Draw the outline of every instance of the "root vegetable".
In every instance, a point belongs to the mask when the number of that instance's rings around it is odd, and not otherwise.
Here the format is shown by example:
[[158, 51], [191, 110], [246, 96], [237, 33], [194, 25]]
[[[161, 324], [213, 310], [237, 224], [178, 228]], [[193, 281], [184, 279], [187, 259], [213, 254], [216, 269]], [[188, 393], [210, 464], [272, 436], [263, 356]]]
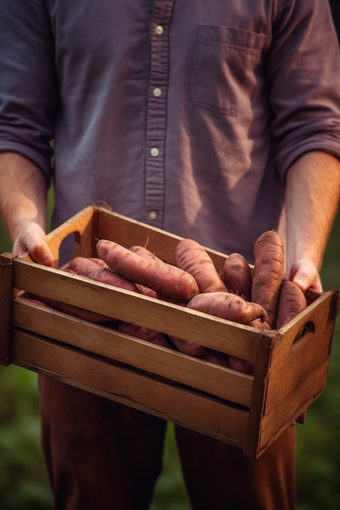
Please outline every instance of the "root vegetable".
[[202, 357], [206, 349], [202, 346], [196, 343], [187, 341], [179, 338], [175, 337], [169, 335], [170, 340], [171, 340], [177, 349], [181, 352], [188, 355], [196, 357]]
[[64, 313], [78, 318], [86, 321], [96, 323], [105, 322], [109, 321], [110, 323], [113, 319], [107, 316], [94, 312], [71, 305], [66, 303], [61, 302], [51, 298], [41, 297], [43, 296], [37, 296], [38, 299], [46, 303], [56, 309]]
[[90, 272], [100, 267], [107, 268], [107, 265], [99, 258], [87, 258], [79, 256], [72, 259], [69, 264], [67, 268], [83, 276], [88, 276]]
[[228, 368], [230, 368], [230, 366], [228, 360], [228, 355], [211, 349], [206, 349], [206, 350], [202, 357], [203, 360]]
[[243, 324], [247, 324], [256, 319], [266, 319], [266, 312], [261, 305], [245, 301], [240, 297], [234, 294], [219, 292], [214, 293], [202, 294], [197, 295], [188, 303], [187, 307], [194, 310], [202, 312], [224, 319]]
[[131, 281], [148, 287], [157, 292], [173, 298], [177, 300], [186, 302], [190, 300], [194, 295], [198, 294], [199, 290], [194, 278], [189, 274], [174, 266], [164, 263], [159, 263], [152, 260], [147, 260], [125, 248], [115, 243], [106, 240], [102, 240], [97, 243], [97, 252], [101, 259], [116, 273], [121, 275]]
[[143, 327], [128, 323], [124, 322], [120, 322], [118, 326], [118, 331], [122, 333], [127, 334], [160, 346], [168, 348], [172, 348], [170, 345], [163, 334], [153, 330]]
[[98, 266], [88, 274], [88, 278], [103, 283], [111, 285], [116, 287], [134, 292], [139, 292], [135, 284], [123, 277], [115, 273], [109, 269]]
[[151, 289], [142, 285], [136, 284], [136, 286], [140, 294], [150, 297], [152, 297], [155, 299], [157, 299], [157, 293]]
[[138, 245], [135, 245], [131, 247], [130, 246], [129, 250], [143, 258], [147, 260], [152, 260], [155, 262], [162, 263], [164, 262], [146, 248]]
[[19, 296], [18, 299], [22, 299], [22, 300], [30, 302], [47, 308], [54, 309], [55, 309], [54, 307], [48, 304], [43, 301], [37, 299], [24, 297], [23, 296]]
[[221, 292], [228, 292], [216, 270], [211, 258], [204, 248], [198, 243], [190, 239], [185, 239], [177, 245], [175, 253], [177, 266], [181, 269], [192, 275], [195, 279], [199, 288], [200, 293]]
[[[253, 375], [255, 368], [254, 362], [244, 360], [235, 356], [229, 355], [229, 363], [231, 368], [237, 371], [251, 375]], [[248, 325], [253, 327], [257, 329], [266, 330], [271, 330], [272, 328], [265, 322], [261, 322], [259, 318], [255, 320], [250, 322]]]
[[250, 375], [254, 375], [254, 363], [250, 361], [243, 360], [234, 356], [229, 355], [229, 362], [230, 368], [231, 368], [236, 371]]
[[252, 280], [251, 271], [248, 263], [244, 257], [237, 253], [233, 253], [226, 259], [221, 276], [223, 282], [227, 289], [240, 296], [245, 298], [247, 301], [251, 301], [251, 292]]
[[279, 330], [286, 324], [307, 307], [305, 296], [303, 292], [298, 285], [291, 281], [283, 281], [281, 285], [281, 291], [280, 291], [278, 308], [276, 329]]
[[254, 248], [254, 258], [255, 260], [251, 296], [251, 301], [260, 305], [264, 308], [268, 315], [267, 322], [272, 329], [276, 321], [276, 317], [278, 298], [284, 270], [284, 248], [280, 236], [274, 231], [268, 231], [261, 235], [256, 242]]

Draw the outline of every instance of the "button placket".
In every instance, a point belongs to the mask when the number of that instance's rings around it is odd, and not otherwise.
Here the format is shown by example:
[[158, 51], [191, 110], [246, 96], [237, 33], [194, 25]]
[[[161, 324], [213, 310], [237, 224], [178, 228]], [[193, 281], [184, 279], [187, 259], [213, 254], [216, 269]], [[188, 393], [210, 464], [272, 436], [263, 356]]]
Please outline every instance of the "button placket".
[[168, 77], [169, 31], [174, 1], [166, 1], [155, 0], [154, 5], [151, 34], [151, 46], [150, 75], [147, 114], [146, 151], [145, 207], [145, 219], [161, 229], [163, 225], [163, 216], [165, 189], [165, 151], [167, 95]]

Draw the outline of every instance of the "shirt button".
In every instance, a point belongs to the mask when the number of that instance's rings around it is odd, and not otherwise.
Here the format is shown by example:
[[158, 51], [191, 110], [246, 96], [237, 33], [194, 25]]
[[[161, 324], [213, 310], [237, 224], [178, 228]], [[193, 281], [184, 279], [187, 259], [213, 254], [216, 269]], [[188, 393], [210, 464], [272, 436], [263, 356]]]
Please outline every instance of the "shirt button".
[[151, 220], [155, 220], [157, 217], [157, 212], [155, 211], [150, 211], [149, 214], [149, 219]]
[[151, 156], [156, 157], [159, 155], [159, 149], [157, 148], [152, 148], [150, 152]]
[[162, 90], [160, 88], [157, 88], [153, 89], [153, 95], [156, 97], [160, 97], [162, 93]]
[[158, 25], [155, 30], [157, 35], [161, 35], [163, 32], [163, 27], [159, 25]]

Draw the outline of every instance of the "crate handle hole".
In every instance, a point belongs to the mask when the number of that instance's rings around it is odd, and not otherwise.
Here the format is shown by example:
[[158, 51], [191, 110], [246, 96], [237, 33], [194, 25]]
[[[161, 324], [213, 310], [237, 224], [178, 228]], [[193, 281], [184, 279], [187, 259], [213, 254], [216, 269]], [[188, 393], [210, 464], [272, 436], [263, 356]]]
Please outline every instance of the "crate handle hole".
[[314, 334], [315, 330], [315, 326], [313, 322], [309, 321], [300, 329], [294, 339], [293, 344], [292, 350], [295, 350], [299, 345], [305, 341]]

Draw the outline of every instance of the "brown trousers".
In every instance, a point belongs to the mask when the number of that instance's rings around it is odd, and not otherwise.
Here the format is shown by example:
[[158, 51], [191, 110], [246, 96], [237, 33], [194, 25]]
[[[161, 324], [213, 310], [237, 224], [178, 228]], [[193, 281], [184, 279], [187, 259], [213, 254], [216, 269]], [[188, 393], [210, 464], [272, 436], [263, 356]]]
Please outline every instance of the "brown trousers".
[[[46, 464], [53, 492], [55, 510], [146, 510], [151, 503], [154, 485], [161, 471], [164, 435], [167, 422], [155, 417], [64, 384], [47, 377], [39, 376], [39, 387], [41, 399], [42, 441]], [[176, 427], [176, 437], [184, 478], [193, 510], [255, 509], [268, 510], [291, 510], [295, 508], [295, 428], [290, 426], [270, 448], [257, 460], [247, 456], [240, 450], [184, 428]]]

